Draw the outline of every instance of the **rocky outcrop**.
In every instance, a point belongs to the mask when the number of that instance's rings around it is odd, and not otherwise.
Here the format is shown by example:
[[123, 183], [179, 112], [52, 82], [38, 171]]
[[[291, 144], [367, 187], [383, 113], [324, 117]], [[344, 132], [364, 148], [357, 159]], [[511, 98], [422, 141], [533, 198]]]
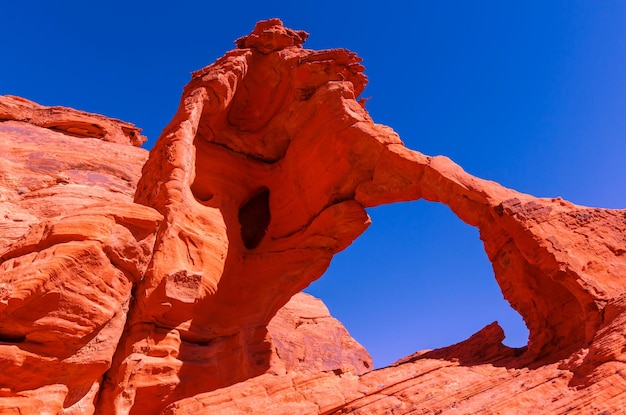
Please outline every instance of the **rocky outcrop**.
[[278, 356], [286, 371], [331, 372], [335, 374], [348, 373], [359, 375], [369, 372], [373, 366], [372, 359], [365, 349], [352, 338], [340, 322], [333, 318], [322, 301], [310, 295], [303, 293], [298, 293], [292, 297], [288, 303], [279, 310], [267, 326]]
[[4, 96], [0, 103], [0, 121], [22, 121], [37, 126], [60, 132], [68, 136], [98, 138], [104, 141], [122, 144], [130, 144], [134, 146], [140, 146], [148, 139], [141, 135], [141, 130], [132, 124], [91, 113], [76, 110], [64, 107], [46, 107], [20, 97], [10, 96]]
[[[458, 413], [619, 413], [626, 404], [626, 211], [577, 206], [561, 199], [539, 199], [472, 176], [444, 156], [430, 157], [406, 148], [392, 129], [374, 123], [357, 99], [367, 82], [359, 58], [346, 50], [312, 51], [301, 48], [307, 33], [287, 29], [277, 19], [258, 23], [252, 34], [236, 41], [238, 48], [195, 74], [183, 93], [179, 109], [146, 159], [146, 152], [124, 144], [130, 140], [116, 120], [108, 120], [105, 136], [86, 128], [79, 133], [61, 118], [54, 128], [33, 116], [39, 107], [0, 117], [2, 204], [9, 213], [0, 218], [0, 363], [0, 407], [7, 411], [116, 414], [277, 413]], [[321, 302], [298, 293], [325, 271], [333, 255], [347, 246], [369, 226], [366, 207], [421, 198], [447, 204], [464, 222], [477, 227], [504, 296], [523, 317], [530, 331], [528, 346], [516, 350], [502, 345], [503, 331], [494, 323], [464, 342], [443, 349], [416, 353], [385, 369], [372, 371], [369, 356], [328, 313]], [[5, 98], [1, 108], [18, 108], [14, 98]]]
[[[142, 277], [151, 256], [157, 226], [163, 217], [151, 208], [136, 204], [132, 200], [142, 164], [147, 158], [147, 151], [131, 146], [124, 129], [138, 137], [139, 130], [128, 124], [68, 109], [53, 108], [49, 117], [45, 108], [25, 100], [12, 97], [0, 97], [0, 108], [3, 120], [0, 124], [0, 365], [0, 413], [92, 413], [103, 376], [109, 368], [123, 330], [134, 286]], [[97, 130], [93, 135], [88, 131], [77, 135], [75, 127], [88, 124]], [[65, 128], [52, 128], [45, 118]]]
[[[135, 285], [142, 279], [152, 253], [157, 229], [163, 218], [157, 211], [133, 202], [136, 185], [149, 152], [125, 143], [115, 120], [105, 119], [104, 124], [119, 132], [106, 142], [100, 136], [84, 137], [32, 124], [23, 114], [34, 114], [42, 106], [14, 97], [0, 97], [0, 108], [10, 108], [13, 112], [0, 125], [0, 261], [0, 366], [0, 413], [94, 413], [96, 399], [123, 332]], [[276, 346], [276, 364], [283, 370], [318, 370], [361, 373], [371, 366], [371, 357], [329, 313], [321, 301], [300, 292], [274, 317], [268, 327]], [[68, 125], [73, 122], [75, 110], [57, 108], [61, 121]], [[99, 123], [105, 117], [79, 112], [85, 122]]]

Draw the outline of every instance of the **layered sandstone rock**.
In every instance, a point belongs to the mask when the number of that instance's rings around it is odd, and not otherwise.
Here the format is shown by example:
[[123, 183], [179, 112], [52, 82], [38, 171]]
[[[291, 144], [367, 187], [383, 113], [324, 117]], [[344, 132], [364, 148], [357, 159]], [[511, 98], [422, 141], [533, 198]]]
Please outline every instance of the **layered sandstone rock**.
[[140, 146], [148, 139], [140, 134], [141, 130], [133, 125], [122, 121], [108, 118], [101, 115], [79, 111], [64, 107], [46, 107], [20, 97], [10, 96], [4, 96], [0, 104], [0, 121], [20, 121], [62, 133], [69, 136], [96, 138], [104, 141], [122, 144], [130, 144], [134, 146]]
[[[392, 129], [374, 123], [357, 99], [367, 82], [357, 56], [345, 50], [313, 51], [301, 48], [307, 33], [287, 29], [276, 19], [259, 23], [252, 34], [236, 41], [238, 48], [192, 76], [176, 113], [146, 160], [146, 152], [127, 145], [141, 142], [133, 126], [75, 111], [56, 109], [54, 123], [45, 109], [13, 97], [0, 99], [1, 200], [5, 213], [0, 219], [0, 405], [6, 413], [196, 414], [439, 413], [620, 413], [626, 402], [626, 211], [581, 207], [559, 199], [539, 199], [469, 175], [444, 156], [430, 157], [405, 148]], [[528, 347], [515, 350], [502, 345], [503, 333], [494, 323], [464, 342], [440, 350], [416, 353], [385, 369], [372, 371], [370, 358], [317, 300], [298, 293], [325, 271], [333, 255], [350, 244], [369, 224], [366, 207], [422, 198], [447, 204], [463, 221], [478, 228], [504, 296], [523, 317], [530, 331]]]
[[134, 285], [141, 279], [152, 253], [156, 229], [162, 218], [160, 213], [132, 201], [142, 162], [147, 158], [147, 152], [128, 144], [141, 142], [139, 130], [129, 124], [64, 108], [45, 108], [25, 100], [13, 97], [0, 97], [0, 202], [0, 413], [92, 413], [103, 376], [108, 369], [123, 331]]
[[267, 326], [278, 356], [287, 371], [304, 371], [331, 372], [335, 374], [348, 373], [359, 375], [369, 372], [373, 366], [372, 360], [366, 350], [351, 337], [341, 323], [332, 317], [323, 302], [310, 295], [303, 293], [298, 293], [283, 307], [276, 314]]
[[[131, 129], [133, 137], [140, 137], [140, 131], [129, 124], [65, 108], [53, 108], [58, 121], [74, 132], [73, 121], [106, 126], [112, 133], [106, 143], [99, 134], [83, 136], [31, 122], [32, 114], [49, 109], [21, 98], [0, 96], [0, 106], [6, 119], [0, 123], [0, 315], [0, 413], [93, 413], [104, 374], [108, 370], [124, 328], [134, 287], [144, 276], [162, 216], [154, 210], [132, 202], [136, 185], [148, 151], [128, 145], [140, 143], [128, 139], [120, 127]], [[304, 294], [297, 294], [272, 320], [269, 329], [276, 341], [277, 365], [283, 370], [301, 369], [362, 372], [371, 366], [371, 358], [329, 314], [322, 302]]]

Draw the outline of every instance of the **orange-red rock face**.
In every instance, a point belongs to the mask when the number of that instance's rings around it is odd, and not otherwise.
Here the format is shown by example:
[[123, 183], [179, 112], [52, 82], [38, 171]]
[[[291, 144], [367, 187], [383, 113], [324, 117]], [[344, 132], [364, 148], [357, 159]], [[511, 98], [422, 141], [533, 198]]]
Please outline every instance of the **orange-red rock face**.
[[[133, 203], [132, 199], [142, 163], [147, 157], [146, 151], [130, 146], [129, 137], [139, 138], [139, 130], [128, 124], [68, 109], [44, 108], [25, 100], [11, 97], [0, 97], [0, 216], [0, 403], [1, 413], [93, 413], [95, 400], [104, 374], [109, 368], [123, 330], [133, 287], [142, 277], [151, 256], [156, 228], [163, 217], [152, 209]], [[77, 133], [87, 123], [92, 130]], [[44, 123], [41, 119], [54, 119], [53, 125]], [[100, 132], [105, 132], [106, 142]]]
[[[179, 110], [150, 153], [127, 145], [140, 143], [139, 132], [127, 124], [67, 109], [47, 109], [17, 98], [0, 98], [0, 204], [6, 213], [0, 219], [0, 413], [194, 414], [199, 413], [319, 414], [426, 413], [621, 413], [626, 404], [626, 211], [580, 207], [560, 199], [538, 199], [471, 176], [445, 157], [429, 157], [405, 148], [393, 130], [374, 123], [356, 99], [366, 83], [358, 57], [344, 50], [312, 51], [301, 48], [307, 33], [285, 29], [277, 19], [259, 23], [252, 34], [237, 41], [238, 49], [196, 73], [184, 91]], [[502, 330], [494, 323], [464, 342], [439, 350], [416, 353], [385, 369], [371, 371], [371, 359], [319, 301], [298, 292], [323, 273], [333, 255], [351, 243], [370, 224], [365, 207], [420, 198], [446, 203], [463, 221], [478, 228], [504, 296], [523, 317], [530, 331], [529, 345], [521, 350], [504, 347]]]

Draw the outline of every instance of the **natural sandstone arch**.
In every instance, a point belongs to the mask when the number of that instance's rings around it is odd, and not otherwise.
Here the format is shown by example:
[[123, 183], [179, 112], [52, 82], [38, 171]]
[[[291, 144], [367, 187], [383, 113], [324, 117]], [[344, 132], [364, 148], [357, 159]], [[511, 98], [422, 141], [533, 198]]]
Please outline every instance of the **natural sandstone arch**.
[[[269, 407], [287, 413], [358, 412], [399, 408], [407, 413], [417, 408], [449, 408], [484, 391], [495, 374], [518, 392], [517, 376], [532, 382], [521, 396], [528, 410], [547, 396], [563, 407], [579, 398], [601, 401], [605, 407], [623, 409], [626, 296], [626, 211], [580, 207], [559, 199], [538, 199], [471, 176], [444, 156], [430, 157], [406, 148], [390, 128], [375, 124], [357, 100], [366, 82], [357, 56], [345, 50], [315, 52], [301, 48], [307, 34], [284, 28], [278, 19], [259, 23], [251, 35], [238, 40], [238, 49], [194, 74], [177, 112], [152, 151], [135, 190], [139, 166], [146, 154], [119, 143], [141, 143], [139, 131], [126, 124], [68, 110], [52, 123], [45, 121], [51, 109], [11, 97], [0, 99], [0, 134], [4, 169], [17, 169], [22, 175], [2, 180], [0, 203], [11, 213], [0, 216], [0, 309], [1, 405], [14, 412], [23, 406], [60, 413], [211, 413], [244, 400], [236, 412], [267, 413]], [[478, 228], [504, 296], [524, 318], [530, 331], [529, 348], [519, 356], [502, 347], [497, 327], [489, 326], [460, 345], [411, 357], [402, 365], [368, 373], [368, 358], [359, 354], [347, 364], [294, 362], [296, 354], [278, 355], [278, 342], [268, 334], [268, 324], [285, 303], [325, 271], [333, 255], [347, 246], [369, 226], [366, 207], [421, 198], [446, 204], [463, 221]], [[433, 371], [462, 382], [434, 382], [435, 388], [447, 387], [440, 403], [426, 403], [418, 393], [410, 394], [404, 386], [414, 388]], [[40, 142], [56, 144], [48, 154], [41, 151]], [[532, 393], [550, 378], [547, 393]], [[605, 386], [613, 380], [623, 385], [609, 390]], [[326, 393], [339, 384], [341, 394]]]
[[[568, 227], [572, 220], [591, 227], [595, 219], [619, 221], [622, 213], [578, 207], [558, 199], [538, 199], [471, 176], [444, 156], [429, 157], [405, 148], [393, 130], [374, 123], [356, 99], [366, 84], [357, 56], [344, 50], [315, 52], [300, 48], [307, 35], [284, 28], [278, 20], [258, 23], [253, 34], [238, 41], [239, 48], [196, 73], [183, 94], [179, 111], [164, 131], [145, 166], [135, 201], [155, 208], [166, 218], [158, 233], [153, 260], [139, 289], [135, 307], [127, 324], [138, 329], [126, 342], [136, 342], [146, 335], [144, 327], [157, 327], [184, 343], [217, 345], [221, 358], [239, 368], [235, 373], [207, 377], [207, 368], [218, 372], [221, 363], [199, 364], [173, 360], [204, 381], [202, 388], [179, 390], [177, 383], [157, 385], [170, 402], [207, 389], [225, 386], [271, 369], [272, 353], [264, 328], [280, 307], [324, 272], [333, 254], [344, 248], [369, 225], [365, 207], [420, 198], [446, 204], [461, 220], [478, 228], [505, 299], [522, 315], [530, 331], [528, 349], [522, 357], [511, 356], [517, 366], [559, 360], [591, 341], [602, 321], [602, 309], [614, 289], [623, 285], [613, 276], [601, 285], [587, 275], [583, 264], [573, 263], [570, 248], [551, 242], [550, 234], [565, 232], [573, 242], [577, 237]], [[270, 220], [259, 243], [247, 244], [242, 238], [239, 211], [261, 189], [267, 189]], [[118, 361], [147, 360], [140, 354], [122, 346]], [[611, 259], [611, 252], [600, 240], [596, 247]], [[112, 377], [140, 376], [135, 372], [113, 373]], [[139, 403], [132, 396], [125, 405]], [[123, 388], [110, 392], [118, 398]]]

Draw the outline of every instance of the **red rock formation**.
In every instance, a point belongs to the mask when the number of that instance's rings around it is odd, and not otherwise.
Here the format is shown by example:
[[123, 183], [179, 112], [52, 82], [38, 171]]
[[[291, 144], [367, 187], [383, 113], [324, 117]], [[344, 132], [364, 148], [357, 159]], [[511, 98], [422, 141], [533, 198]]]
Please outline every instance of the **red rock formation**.
[[373, 366], [372, 359], [362, 346], [353, 339], [339, 321], [330, 316], [329, 312], [321, 300], [304, 293], [298, 293], [282, 308], [278, 311], [267, 327], [270, 334], [278, 356], [287, 371], [307, 371], [332, 372], [336, 374], [349, 373], [359, 375], [369, 372]]
[[[2, 203], [7, 213], [0, 221], [0, 363], [0, 405], [5, 411], [108, 414], [291, 413], [475, 413], [621, 413], [626, 405], [626, 211], [581, 207], [559, 199], [538, 199], [469, 175], [445, 157], [429, 157], [405, 148], [393, 130], [374, 123], [356, 99], [367, 82], [357, 56], [345, 50], [312, 51], [301, 48], [307, 33], [288, 30], [276, 19], [259, 23], [252, 34], [237, 41], [238, 49], [196, 73], [183, 93], [180, 108], [152, 150], [139, 179], [138, 169], [145, 159], [144, 151], [119, 144], [139, 136], [129, 125], [98, 118], [95, 129], [83, 128], [92, 115], [59, 109], [53, 124], [44, 120], [45, 109], [13, 98], [0, 100], [2, 157]], [[478, 228], [504, 296], [525, 320], [530, 332], [528, 347], [514, 350], [502, 345], [503, 331], [494, 323], [464, 342], [440, 350], [416, 353], [385, 369], [369, 371], [370, 357], [326, 311], [321, 303], [297, 293], [323, 273], [333, 255], [351, 243], [369, 224], [365, 207], [420, 198], [445, 203], [464, 221]]]
[[95, 400], [104, 374], [109, 368], [125, 323], [133, 285], [141, 279], [152, 252], [156, 228], [163, 217], [152, 209], [132, 202], [142, 162], [148, 157], [146, 151], [127, 145], [142, 142], [139, 130], [129, 124], [64, 108], [46, 108], [16, 97], [0, 97], [0, 209], [0, 401], [0, 413], [93, 413]]
[[[99, 134], [77, 138], [76, 134], [30, 123], [31, 115], [46, 108], [20, 98], [0, 97], [5, 120], [0, 123], [0, 316], [0, 413], [94, 413], [96, 397], [124, 329], [133, 287], [143, 276], [152, 253], [157, 228], [163, 217], [154, 210], [132, 202], [135, 186], [148, 153], [132, 146], [120, 127], [128, 128], [134, 137], [139, 137], [139, 130], [128, 124], [64, 108], [54, 108], [58, 121], [74, 132], [73, 122], [104, 125], [111, 133], [106, 143]], [[371, 358], [330, 315], [322, 303], [304, 294], [298, 294], [272, 319], [269, 329], [276, 341], [277, 365], [283, 370], [306, 369], [362, 372], [371, 365]], [[316, 353], [325, 349], [324, 356]]]
[[63, 107], [45, 107], [20, 97], [4, 96], [0, 104], [0, 121], [6, 121], [11, 120], [20, 121], [59, 132], [71, 136], [97, 138], [103, 141], [140, 146], [148, 139], [140, 134], [141, 130], [129, 123], [112, 119], [96, 114], [88, 113]]

